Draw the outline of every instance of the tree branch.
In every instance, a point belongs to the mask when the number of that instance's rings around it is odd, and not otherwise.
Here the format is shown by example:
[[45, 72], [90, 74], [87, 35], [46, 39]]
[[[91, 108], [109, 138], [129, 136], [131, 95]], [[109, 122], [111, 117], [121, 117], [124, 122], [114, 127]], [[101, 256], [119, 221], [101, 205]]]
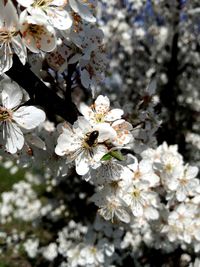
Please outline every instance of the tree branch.
[[[27, 63], [24, 67], [16, 55], [13, 55], [13, 65], [11, 69], [6, 72], [9, 77], [16, 82], [27, 91], [30, 96], [31, 100], [31, 104], [38, 105], [42, 107], [46, 111], [47, 117], [51, 120], [56, 114], [60, 116], [72, 124], [77, 118], [78, 112], [77, 108], [69, 96], [69, 92], [65, 100], [61, 98], [57, 95], [55, 91], [45, 85], [30, 69], [29, 65]], [[68, 89], [71, 94], [71, 88], [68, 88]]]

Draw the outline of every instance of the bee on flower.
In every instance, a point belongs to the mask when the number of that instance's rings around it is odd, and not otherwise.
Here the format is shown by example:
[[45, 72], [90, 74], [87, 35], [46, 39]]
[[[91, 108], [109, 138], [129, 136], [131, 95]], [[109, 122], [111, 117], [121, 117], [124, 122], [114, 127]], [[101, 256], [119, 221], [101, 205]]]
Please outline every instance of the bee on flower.
[[80, 104], [80, 111], [86, 119], [90, 121], [93, 124], [100, 124], [105, 122], [109, 124], [109, 128], [110, 127], [115, 130], [116, 134], [115, 138], [111, 140], [114, 145], [118, 146], [122, 146], [129, 143], [132, 139], [133, 138], [131, 132], [133, 128], [131, 124], [122, 119], [123, 111], [124, 110], [116, 108], [114, 109], [110, 109], [110, 102], [107, 96], [99, 95], [92, 106], [90, 106], [90, 107], [83, 103]]
[[62, 127], [62, 132], [58, 138], [57, 145], [55, 149], [55, 153], [60, 156], [66, 156], [69, 162], [75, 160], [76, 168], [76, 172], [80, 175], [84, 175], [88, 172], [90, 167], [95, 167], [99, 164], [101, 159], [108, 151], [107, 147], [105, 146], [103, 142], [115, 136], [115, 132], [107, 123], [103, 123], [100, 125], [95, 126], [91, 125], [89, 121], [88, 121], [83, 117], [79, 117], [72, 127], [68, 126], [69, 125]]

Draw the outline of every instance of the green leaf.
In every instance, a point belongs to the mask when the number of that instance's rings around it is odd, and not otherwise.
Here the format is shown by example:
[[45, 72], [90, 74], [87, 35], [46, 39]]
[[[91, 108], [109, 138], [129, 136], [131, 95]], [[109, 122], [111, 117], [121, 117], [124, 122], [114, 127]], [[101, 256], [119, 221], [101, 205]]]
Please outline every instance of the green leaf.
[[110, 151], [110, 155], [120, 161], [123, 161], [124, 159], [124, 158], [121, 152], [116, 150], [112, 150], [114, 151]]
[[103, 161], [107, 161], [111, 159], [113, 157], [109, 154], [111, 153], [108, 153], [104, 155], [101, 159]]
[[120, 151], [113, 150], [115, 151], [111, 151], [103, 156], [101, 159], [103, 161], [107, 161], [111, 159], [111, 158], [115, 158], [120, 161], [123, 161], [124, 159], [124, 158]]

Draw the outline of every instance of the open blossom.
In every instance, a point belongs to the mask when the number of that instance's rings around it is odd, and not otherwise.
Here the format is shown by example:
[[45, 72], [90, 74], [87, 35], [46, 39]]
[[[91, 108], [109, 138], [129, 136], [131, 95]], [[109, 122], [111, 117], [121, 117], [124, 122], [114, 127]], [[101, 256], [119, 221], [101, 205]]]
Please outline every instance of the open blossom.
[[106, 187], [105, 191], [104, 189], [100, 191], [93, 195], [92, 199], [99, 208], [99, 214], [104, 217], [105, 220], [110, 220], [113, 222], [116, 218], [121, 221], [127, 223], [131, 222], [130, 221], [130, 216], [127, 210], [127, 205], [119, 195], [113, 192], [109, 189], [108, 191]]
[[31, 239], [27, 239], [25, 243], [23, 245], [25, 250], [30, 258], [32, 258], [36, 257], [36, 256], [38, 252], [39, 240], [37, 239], [33, 240]]
[[193, 195], [195, 194], [195, 190], [199, 185], [199, 181], [196, 177], [198, 173], [198, 168], [194, 166], [190, 166], [186, 165], [187, 166], [183, 166], [181, 174], [176, 178], [175, 178], [168, 182], [168, 186], [170, 190], [174, 191], [176, 193], [176, 197], [178, 201], [183, 201], [185, 200], [187, 196]]
[[117, 135], [115, 139], [113, 140], [112, 141], [113, 144], [117, 146], [121, 146], [129, 143], [133, 140], [133, 136], [131, 132], [133, 130], [133, 126], [128, 122], [122, 119], [120, 121], [120, 119], [118, 120], [113, 122], [111, 126], [116, 131]]
[[131, 124], [122, 119], [121, 118], [123, 114], [123, 110], [121, 109], [116, 108], [114, 109], [110, 109], [110, 102], [107, 96], [99, 95], [95, 101], [94, 104], [90, 106], [90, 107], [83, 103], [80, 104], [80, 111], [88, 121], [89, 121], [94, 125], [104, 123], [108, 123], [108, 127], [110, 127], [114, 130], [116, 134], [113, 139], [110, 140], [114, 146], [122, 146], [129, 143], [133, 138], [132, 134], [131, 132], [133, 128]]
[[26, 63], [26, 56], [27, 58], [26, 48], [22, 41], [19, 30], [19, 26], [18, 17], [15, 7], [10, 0], [6, 3], [5, 7], [3, 3], [5, 1], [0, 1], [0, 74], [4, 73], [5, 72], [11, 68], [13, 63], [12, 57], [14, 53], [19, 57], [20, 61], [24, 64]]
[[125, 190], [123, 200], [124, 198], [124, 200], [130, 208], [134, 216], [138, 217], [142, 216], [144, 212], [144, 208], [150, 207], [154, 207], [154, 211], [157, 206], [157, 194], [149, 189], [150, 184], [146, 181], [134, 181], [128, 186], [127, 184], [127, 190]]
[[61, 30], [65, 30], [70, 28], [72, 24], [72, 20], [69, 14], [64, 8], [67, 2], [66, 0], [17, 0], [19, 4], [27, 8], [27, 11], [32, 15], [40, 16], [43, 17], [44, 22], [48, 23], [52, 26], [56, 28]]
[[69, 161], [75, 160], [76, 170], [79, 175], [85, 175], [89, 171], [89, 167], [95, 165], [100, 162], [100, 160], [108, 151], [107, 147], [101, 143], [113, 136], [116, 133], [105, 123], [98, 126], [100, 127], [94, 127], [83, 117], [79, 117], [77, 121], [74, 123], [73, 127], [66, 127], [68, 128], [63, 127], [63, 131], [59, 137], [57, 143], [55, 150], [56, 154], [62, 156], [66, 155]]
[[84, 116], [87, 120], [88, 120], [93, 124], [97, 124], [106, 122], [110, 124], [110, 128], [111, 127], [115, 130], [116, 134], [115, 138], [111, 140], [113, 144], [117, 146], [121, 146], [127, 144], [131, 141], [133, 137], [131, 133], [131, 132], [133, 128], [131, 124], [122, 119], [121, 118], [123, 114], [123, 110], [121, 109], [116, 108], [114, 109], [110, 109], [110, 102], [107, 96], [99, 95], [92, 106], [90, 107], [86, 105], [83, 103], [80, 104], [80, 111]]
[[28, 130], [33, 129], [45, 120], [45, 113], [41, 110], [33, 106], [20, 106], [23, 96], [22, 90], [20, 88], [15, 82], [11, 82], [7, 80], [2, 80], [0, 83], [0, 87], [2, 91], [1, 93], [0, 114], [0, 126], [2, 130], [3, 136], [3, 142], [5, 142], [5, 146], [7, 151], [11, 153], [15, 153], [23, 147], [24, 143], [24, 138], [23, 133], [21, 129], [27, 129]]
[[138, 162], [136, 158], [135, 161], [133, 164], [129, 164], [128, 167], [133, 171], [132, 176], [135, 181], [140, 180], [148, 181], [151, 187], [160, 185], [159, 184], [159, 182], [160, 178], [155, 174], [153, 170], [152, 163], [148, 160], [144, 160], [144, 159], [139, 162]]
[[56, 38], [54, 28], [49, 25], [45, 23], [42, 16], [37, 16], [37, 13], [33, 16], [29, 16], [26, 11], [25, 11], [21, 13], [20, 18], [20, 30], [25, 44], [31, 52], [36, 53], [41, 52], [39, 51], [49, 52], [55, 49], [56, 45]]
[[123, 114], [123, 110], [119, 109], [110, 109], [110, 102], [107, 96], [99, 95], [92, 106], [90, 107], [89, 107], [83, 103], [80, 104], [80, 111], [86, 119], [92, 123], [93, 124], [107, 122], [112, 122], [121, 118]]
[[194, 222], [195, 222], [194, 214], [195, 209], [193, 205], [189, 204], [182, 203], [176, 207], [175, 210], [170, 213], [168, 217], [168, 225], [165, 226], [163, 230], [168, 232], [168, 237], [171, 242], [175, 241], [176, 240], [183, 240], [188, 243], [191, 243], [191, 238], [194, 234], [195, 227], [193, 223]]

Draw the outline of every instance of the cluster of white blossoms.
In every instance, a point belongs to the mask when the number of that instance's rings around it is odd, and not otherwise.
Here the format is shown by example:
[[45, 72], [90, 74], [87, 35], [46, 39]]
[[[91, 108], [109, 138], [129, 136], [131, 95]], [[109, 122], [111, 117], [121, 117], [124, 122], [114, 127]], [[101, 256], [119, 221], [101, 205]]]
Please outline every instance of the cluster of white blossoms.
[[88, 173], [91, 168], [95, 169], [101, 165], [104, 160], [104, 156], [112, 157], [115, 151], [118, 147], [122, 148], [131, 141], [132, 137], [131, 131], [133, 126], [121, 118], [123, 114], [123, 110], [119, 109], [110, 109], [110, 100], [105, 96], [100, 95], [95, 101], [93, 105], [89, 107], [82, 103], [80, 105], [80, 112], [85, 116], [80, 116], [76, 122], [71, 126], [66, 123], [58, 126], [61, 133], [58, 139], [56, 148], [55, 149], [55, 153], [60, 156], [66, 156], [68, 162], [75, 160], [76, 168], [76, 172], [80, 175], [84, 175]]
[[13, 189], [13, 190], [9, 192], [3, 192], [1, 196], [2, 200], [2, 203], [0, 203], [0, 214], [1, 212], [0, 222], [4, 224], [10, 222], [14, 219], [19, 219], [25, 221], [32, 221], [32, 220], [40, 217], [40, 213], [37, 211], [40, 210], [42, 206], [40, 201], [37, 197], [36, 192], [32, 189], [30, 184], [24, 181], [14, 184]]
[[[108, 93], [109, 97], [101, 91], [95, 100], [97, 85], [102, 80], [108, 60], [104, 53], [103, 32], [96, 25], [96, 14], [97, 0], [0, 0], [0, 76], [0, 143], [0, 168], [6, 169], [10, 174], [11, 182], [6, 190], [0, 187], [0, 257], [11, 251], [16, 255], [27, 255], [27, 259], [36, 266], [77, 267], [114, 267], [131, 265], [148, 267], [152, 264], [147, 260], [152, 248], [166, 255], [180, 249], [181, 260], [187, 262], [187, 266], [199, 267], [200, 239], [200, 184], [197, 167], [185, 162], [176, 145], [169, 145], [165, 142], [158, 146], [155, 133], [161, 123], [155, 109], [159, 101], [156, 91], [156, 78], [152, 80], [147, 88], [138, 93], [139, 97], [126, 89], [131, 87], [135, 68], [131, 68], [126, 80], [121, 82], [123, 97], [117, 99], [118, 93]], [[37, 83], [44, 82], [46, 88], [67, 105], [68, 92], [80, 115], [73, 124], [63, 120], [58, 114], [51, 114], [44, 104], [48, 119], [41, 107], [32, 106], [36, 98], [34, 92], [30, 99], [25, 89], [4, 74], [12, 68], [15, 53], [24, 66], [27, 62], [31, 65], [31, 69], [38, 77]], [[120, 1], [116, 4], [114, 0], [108, 2], [101, 0], [105, 7], [102, 14], [107, 13], [113, 17], [117, 6], [117, 16], [120, 22], [114, 21], [103, 26], [108, 33], [115, 32], [128, 56], [136, 55], [138, 50], [144, 54], [145, 44], [137, 50], [133, 44], [137, 36], [141, 42], [145, 27], [132, 20], [133, 32], [129, 32], [129, 25], [124, 6], [139, 15], [143, 8], [144, 4], [148, 5], [151, 1], [140, 0]], [[164, 26], [159, 29], [155, 27], [147, 30], [157, 37], [158, 46], [154, 52], [152, 58], [161, 50], [169, 33]], [[119, 62], [132, 63], [119, 51], [119, 60], [110, 63], [114, 80], [119, 77]], [[77, 95], [82, 90], [86, 95], [92, 88], [93, 102], [90, 106], [82, 102], [81, 96]], [[139, 89], [147, 82], [140, 71]], [[188, 135], [189, 141], [199, 143], [196, 135]], [[148, 81], [154, 71], [154, 67], [145, 73]], [[120, 100], [126, 104], [122, 108], [112, 108], [111, 104], [121, 107]], [[127, 66], [123, 64], [123, 75], [127, 76]], [[15, 182], [13, 175], [19, 175], [21, 170], [20, 179]], [[155, 0], [151, 3], [164, 2]], [[51, 118], [54, 123], [47, 120]]]
[[[14, 220], [32, 222], [35, 228], [38, 221], [46, 220], [55, 222], [62, 218], [70, 218], [69, 208], [63, 200], [59, 199], [49, 203], [38, 197], [31, 186], [45, 186], [45, 193], [53, 192], [66, 178], [72, 171], [74, 165], [76, 173], [80, 176], [74, 178], [73, 186], [85, 181], [94, 187], [96, 192], [90, 197], [90, 202], [94, 202], [98, 208], [98, 212], [105, 221], [95, 222], [94, 229], [90, 230], [83, 227], [81, 237], [73, 223], [58, 233], [57, 239], [49, 240], [45, 245], [41, 245], [37, 235], [25, 238], [24, 234], [18, 233], [17, 242], [22, 242], [24, 249], [30, 258], [35, 258], [40, 254], [46, 261], [54, 261], [59, 257], [63, 257], [61, 267], [68, 266], [114, 266], [113, 262], [120, 262], [120, 256], [116, 254], [115, 250], [123, 251], [130, 247], [136, 252], [143, 241], [148, 247], [170, 251], [180, 246], [185, 250], [190, 246], [197, 254], [200, 250], [199, 220], [200, 202], [200, 184], [197, 176], [199, 168], [185, 164], [176, 144], [169, 146], [164, 143], [155, 149], [149, 148], [139, 152], [135, 146], [134, 127], [123, 118], [124, 110], [110, 107], [110, 101], [107, 96], [99, 95], [90, 107], [82, 102], [78, 107], [81, 114], [72, 126], [66, 122], [59, 124], [56, 129], [51, 122], [44, 122], [45, 118], [44, 112], [36, 107], [19, 105], [23, 99], [23, 91], [16, 83], [4, 78], [1, 82], [2, 119], [1, 120], [5, 152], [6, 157], [13, 158], [8, 152], [12, 153], [17, 163], [26, 168], [28, 163], [37, 168], [44, 167], [44, 175], [35, 176], [27, 173], [25, 182], [15, 183], [11, 191], [2, 193], [0, 207], [0, 220], [2, 224], [10, 224]], [[80, 201], [88, 197], [74, 188], [74, 192], [68, 194], [67, 198], [69, 202], [74, 198], [73, 194], [78, 192]], [[7, 246], [12, 248], [13, 242], [3, 231], [1, 237], [6, 239]], [[109, 232], [113, 226], [121, 232], [116, 234], [115, 244], [112, 240], [114, 234]], [[13, 165], [9, 161], [4, 164], [14, 174], [17, 170], [13, 170]], [[96, 230], [102, 233], [102, 237], [94, 238]], [[75, 239], [70, 235], [71, 227], [75, 230]], [[42, 123], [42, 125], [34, 132], [28, 131]], [[23, 133], [24, 129], [26, 130], [24, 140]], [[31, 154], [27, 152], [29, 147]], [[159, 241], [165, 239], [164, 243]]]
[[103, 36], [103, 32], [95, 26], [96, 18], [94, 17], [95, 9], [97, 5], [97, 1], [91, 0], [86, 1], [72, 0], [68, 1], [64, 0], [21, 0], [17, 1], [19, 7], [17, 10], [11, 0], [0, 2], [0, 75], [11, 69], [13, 62], [13, 54], [17, 55], [23, 64], [30, 60], [31, 56], [31, 52], [36, 55], [43, 54], [46, 56], [50, 68], [63, 72], [68, 68], [68, 64], [78, 64], [82, 85], [87, 88], [91, 88], [103, 79], [103, 73], [107, 60], [104, 53], [102, 42]]

